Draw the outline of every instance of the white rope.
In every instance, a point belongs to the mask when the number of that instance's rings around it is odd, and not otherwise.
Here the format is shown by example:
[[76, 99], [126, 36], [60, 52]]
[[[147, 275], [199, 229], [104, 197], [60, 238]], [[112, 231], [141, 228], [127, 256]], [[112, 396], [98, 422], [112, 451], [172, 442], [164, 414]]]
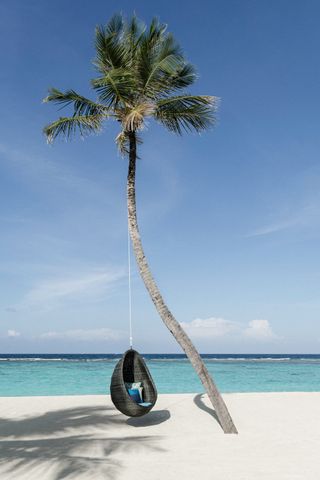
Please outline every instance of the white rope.
[[129, 312], [129, 341], [130, 347], [131, 349], [133, 345], [132, 328], [132, 303], [131, 282], [131, 245], [129, 227], [129, 220], [128, 222], [128, 246], [127, 244], [128, 252], [128, 292]]

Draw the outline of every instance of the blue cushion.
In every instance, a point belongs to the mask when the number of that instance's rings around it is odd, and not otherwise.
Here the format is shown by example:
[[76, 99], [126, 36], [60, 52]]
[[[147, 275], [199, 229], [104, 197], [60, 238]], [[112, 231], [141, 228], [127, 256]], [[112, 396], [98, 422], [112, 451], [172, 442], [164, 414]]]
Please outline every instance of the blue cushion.
[[148, 407], [152, 405], [152, 403], [148, 402], [141, 402], [143, 403], [139, 403], [139, 405], [144, 407]]
[[141, 402], [142, 400], [140, 396], [139, 390], [137, 389], [128, 389], [128, 392], [131, 398], [137, 403]]
[[142, 387], [142, 382], [125, 382], [125, 387], [128, 389], [126, 390], [131, 389], [136, 389], [140, 387]]

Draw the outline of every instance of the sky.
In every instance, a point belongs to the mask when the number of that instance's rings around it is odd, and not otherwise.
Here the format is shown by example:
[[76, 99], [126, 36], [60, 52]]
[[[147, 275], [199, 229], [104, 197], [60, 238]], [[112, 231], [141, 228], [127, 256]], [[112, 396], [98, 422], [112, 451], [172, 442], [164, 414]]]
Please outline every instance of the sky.
[[[142, 240], [153, 274], [169, 307], [202, 353], [319, 353], [320, 347], [320, 221], [319, 106], [320, 94], [319, 27], [320, 3], [316, 0], [270, 0], [266, 2], [251, 0], [146, 1], [99, 1], [1, 0], [0, 7], [1, 112], [0, 121], [0, 353], [103, 353], [120, 352], [128, 347], [128, 293], [126, 189], [127, 161], [118, 155], [114, 140], [119, 126], [107, 123], [102, 135], [47, 145], [41, 128], [60, 115], [55, 106], [41, 103], [49, 87], [76, 90], [89, 97], [89, 80], [96, 75], [92, 65], [95, 25], [106, 23], [116, 11], [128, 16], [134, 12], [148, 23], [155, 15], [169, 27], [183, 48], [187, 58], [195, 65], [200, 77], [190, 92], [220, 97], [217, 126], [209, 132], [176, 137], [151, 121], [144, 132], [137, 172], [137, 206]], [[141, 351], [174, 353], [182, 351], [159, 318], [133, 263], [132, 268], [133, 320], [134, 347]]]

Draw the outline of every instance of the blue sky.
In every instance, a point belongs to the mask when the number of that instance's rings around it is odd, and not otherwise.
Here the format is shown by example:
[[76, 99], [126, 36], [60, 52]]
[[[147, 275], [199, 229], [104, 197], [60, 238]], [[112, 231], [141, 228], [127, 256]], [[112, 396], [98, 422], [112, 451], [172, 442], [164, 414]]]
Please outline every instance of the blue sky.
[[[125, 183], [127, 163], [118, 155], [114, 142], [118, 127], [109, 123], [102, 135], [48, 147], [41, 132], [44, 125], [57, 117], [57, 108], [40, 103], [50, 85], [62, 89], [72, 88], [89, 96], [89, 82], [95, 73], [92, 67], [94, 26], [106, 22], [117, 10], [131, 16], [133, 10], [147, 22], [155, 15], [167, 24], [199, 71], [199, 79], [191, 91], [220, 97], [219, 122], [215, 129], [205, 134], [176, 137], [151, 122], [145, 133], [138, 169], [137, 188], [138, 214], [146, 253], [155, 277], [170, 307], [202, 352], [320, 352], [320, 264], [319, 251], [320, 229], [319, 100], [320, 62], [319, 2], [232, 0], [186, 2], [104, 1], [1, 0], [0, 9], [1, 104], [0, 131], [0, 213], [1, 227], [0, 250], [0, 352], [119, 352], [128, 346]], [[158, 317], [133, 265], [133, 314], [135, 347], [145, 352], [180, 352]]]

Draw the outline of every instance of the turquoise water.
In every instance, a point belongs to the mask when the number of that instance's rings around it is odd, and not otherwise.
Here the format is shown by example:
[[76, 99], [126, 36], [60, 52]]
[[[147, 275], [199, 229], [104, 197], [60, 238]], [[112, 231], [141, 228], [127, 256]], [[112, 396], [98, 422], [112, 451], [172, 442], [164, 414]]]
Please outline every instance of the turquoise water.
[[[111, 375], [119, 356], [115, 355], [24, 355], [0, 355], [0, 396], [72, 395], [101, 394], [109, 393], [109, 387]], [[263, 355], [259, 356], [249, 355], [212, 355], [204, 357], [207, 367], [214, 378], [221, 392], [264, 392], [297, 391], [320, 391], [320, 355]], [[155, 381], [159, 393], [190, 393], [204, 391], [201, 383], [187, 360], [182, 355], [165, 355], [145, 355], [148, 366]]]

